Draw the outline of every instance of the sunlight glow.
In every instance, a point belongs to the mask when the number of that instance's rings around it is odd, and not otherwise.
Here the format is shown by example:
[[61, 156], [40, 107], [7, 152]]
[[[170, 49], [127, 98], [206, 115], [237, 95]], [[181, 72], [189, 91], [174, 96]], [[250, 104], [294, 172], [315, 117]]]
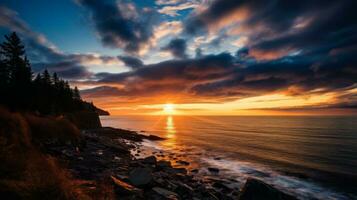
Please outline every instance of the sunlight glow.
[[168, 115], [172, 115], [175, 114], [175, 110], [174, 105], [169, 103], [170, 104], [165, 104], [163, 108], [163, 110], [164, 114]]

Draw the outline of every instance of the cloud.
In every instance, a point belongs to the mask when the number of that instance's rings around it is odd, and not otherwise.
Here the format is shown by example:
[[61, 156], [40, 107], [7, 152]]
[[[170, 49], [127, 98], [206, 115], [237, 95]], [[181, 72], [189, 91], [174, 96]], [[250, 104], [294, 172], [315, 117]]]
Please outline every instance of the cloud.
[[125, 63], [125, 65], [129, 67], [134, 69], [142, 67], [144, 65], [143, 62], [139, 59], [135, 57], [129, 56], [118, 56], [118, 57], [121, 61]]
[[162, 50], [171, 52], [172, 55], [177, 58], [183, 58], [187, 57], [186, 50], [187, 46], [186, 45], [186, 41], [184, 39], [178, 38], [170, 41], [166, 46], [162, 48]]
[[21, 19], [16, 12], [4, 6], [0, 6], [0, 26], [3, 27], [9, 31], [15, 31], [21, 38], [24, 41], [27, 52], [26, 52], [31, 61], [34, 72], [40, 72], [45, 68], [52, 72], [57, 72], [61, 77], [69, 79], [81, 79], [88, 78], [93, 74], [88, 71], [85, 65], [106, 65], [121, 64], [117, 57], [109, 56], [105, 56], [92, 53], [72, 54], [66, 54], [60, 51], [55, 45], [48, 41], [46, 37], [42, 34], [35, 32], [28, 26], [26, 22]]
[[158, 10], [158, 12], [164, 14], [168, 15], [172, 17], [179, 16], [178, 11], [180, 11], [188, 9], [192, 9], [198, 7], [198, 4], [196, 3], [190, 2], [187, 2], [176, 5], [170, 6], [165, 6], [162, 8]]
[[170, 5], [180, 3], [184, 0], [157, 0], [154, 2], [158, 5]]
[[327, 53], [331, 48], [349, 45], [356, 42], [356, 37], [351, 36], [357, 31], [353, 21], [357, 20], [357, 18], [353, 9], [357, 4], [355, 1], [341, 1], [337, 2], [315, 1], [298, 1], [288, 2], [281, 0], [267, 2], [258, 0], [256, 1], [240, 1], [216, 0], [200, 12], [194, 13], [190, 16], [185, 26], [185, 32], [194, 35], [214, 34], [220, 31], [224, 31], [230, 36], [244, 36], [244, 41], [237, 41], [241, 47], [245, 46], [250, 48], [251, 55], [260, 60], [267, 60], [278, 59], [298, 52], [305, 53], [310, 53], [317, 50], [321, 53]]
[[[139, 94], [143, 97], [155, 99], [164, 96], [180, 96], [180, 102], [218, 102], [231, 101], [236, 99], [266, 95], [278, 93], [290, 96], [300, 96], [324, 94], [333, 92], [350, 94], [351, 89], [356, 89], [357, 71], [355, 66], [357, 66], [357, 58], [351, 53], [332, 58], [319, 58], [303, 56], [292, 56], [274, 60], [258, 61], [249, 57], [249, 49], [240, 49], [234, 57], [228, 53], [224, 53], [213, 55], [204, 55], [194, 58], [186, 58], [178, 60], [171, 60], [142, 66], [134, 71], [116, 74], [108, 73], [95, 75], [97, 80], [96, 85], [114, 85], [109, 91], [105, 90], [101, 90], [101, 96], [109, 95], [135, 98]], [[95, 98], [96, 94], [93, 89], [92, 92], [87, 90], [87, 95]], [[350, 101], [348, 105], [356, 105]]]
[[182, 30], [182, 23], [179, 21], [166, 21], [159, 24], [159, 25], [154, 27], [153, 35], [152, 36], [150, 40], [152, 45], [155, 46], [157, 45], [158, 41], [166, 37], [170, 36], [170, 37], [178, 35]]
[[61, 62], [41, 63], [34, 63], [32, 66], [35, 71], [39, 72], [43, 70], [44, 68], [49, 70], [51, 72], [55, 72], [61, 77], [72, 80], [79, 80], [90, 77], [93, 74], [87, 70], [86, 69], [86, 68], [79, 64], [75, 61], [61, 61]]
[[152, 32], [153, 26], [156, 22], [155, 12], [149, 8], [137, 10], [138, 8], [133, 4], [126, 4], [121, 2], [117, 4], [113, 1], [78, 0], [77, 2], [89, 10], [91, 14], [91, 18], [102, 43], [106, 46], [116, 48], [122, 48], [128, 52], [136, 53], [146, 45], [153, 33]]

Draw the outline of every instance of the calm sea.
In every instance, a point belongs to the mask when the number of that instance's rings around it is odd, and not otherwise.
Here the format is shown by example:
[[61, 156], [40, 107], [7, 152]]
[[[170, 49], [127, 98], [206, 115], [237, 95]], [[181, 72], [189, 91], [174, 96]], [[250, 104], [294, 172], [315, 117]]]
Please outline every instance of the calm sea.
[[357, 117], [315, 117], [240, 116], [236, 117], [226, 116], [134, 116], [106, 116], [101, 118], [103, 126], [108, 126], [139, 131], [168, 138], [164, 141], [156, 142], [145, 141], [144, 145], [154, 151], [163, 151], [169, 155], [178, 155], [175, 159], [181, 159], [190, 161], [190, 168], [199, 168], [202, 175], [209, 175], [206, 167], [215, 167], [220, 169], [219, 177], [227, 180], [236, 181], [240, 186], [247, 177], [255, 177], [263, 180], [287, 192], [292, 193], [303, 199], [357, 199]]

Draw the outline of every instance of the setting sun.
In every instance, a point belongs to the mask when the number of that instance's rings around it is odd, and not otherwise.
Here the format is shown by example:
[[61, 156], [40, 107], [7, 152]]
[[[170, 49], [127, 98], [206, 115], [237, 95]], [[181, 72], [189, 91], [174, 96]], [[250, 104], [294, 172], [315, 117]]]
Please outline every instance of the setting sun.
[[165, 104], [163, 108], [163, 110], [164, 114], [171, 115], [175, 113], [175, 109], [173, 104]]

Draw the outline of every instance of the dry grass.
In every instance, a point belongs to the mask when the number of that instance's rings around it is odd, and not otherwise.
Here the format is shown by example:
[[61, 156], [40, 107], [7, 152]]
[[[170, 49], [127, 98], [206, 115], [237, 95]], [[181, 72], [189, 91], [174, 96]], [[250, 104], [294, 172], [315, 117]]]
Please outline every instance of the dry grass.
[[80, 132], [78, 128], [66, 119], [59, 117], [40, 117], [29, 114], [25, 114], [24, 117], [28, 123], [29, 127], [31, 131], [31, 135], [34, 142], [42, 142], [48, 140], [52, 140], [54, 139], [60, 142], [78, 142], [80, 138]]
[[0, 195], [2, 199], [62, 199], [66, 200], [73, 199], [100, 199], [105, 196], [103, 192], [109, 187], [101, 188], [98, 186], [90, 193], [97, 194], [92, 197], [88, 196], [88, 191], [84, 189], [79, 181], [73, 179], [67, 171], [58, 164], [54, 158], [39, 151], [35, 145], [50, 138], [62, 141], [77, 141], [79, 138], [79, 130], [65, 119], [57, 118], [45, 118], [27, 114], [12, 113], [0, 107]]

